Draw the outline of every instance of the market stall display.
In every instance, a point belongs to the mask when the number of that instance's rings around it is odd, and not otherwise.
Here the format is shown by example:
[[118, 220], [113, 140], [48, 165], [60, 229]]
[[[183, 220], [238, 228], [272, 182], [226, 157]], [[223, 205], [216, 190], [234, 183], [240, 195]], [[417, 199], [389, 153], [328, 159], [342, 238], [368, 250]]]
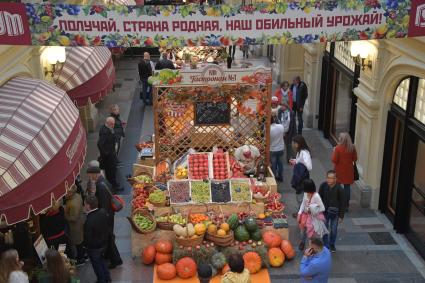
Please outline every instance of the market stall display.
[[[269, 111], [271, 83], [269, 71], [262, 68], [233, 74], [227, 73], [219, 67], [209, 67], [202, 70], [188, 72], [167, 70], [159, 72], [150, 79], [154, 86], [154, 110], [155, 134], [153, 149], [153, 166], [134, 165], [133, 205], [152, 215], [157, 228], [149, 233], [132, 233], [132, 255], [141, 255], [145, 264], [156, 262], [156, 277], [169, 280], [174, 278], [187, 279], [194, 277], [193, 268], [201, 262], [211, 264], [218, 272], [226, 268], [226, 256], [232, 253], [241, 253], [253, 274], [264, 268], [279, 265], [282, 258], [280, 253], [269, 249], [267, 242], [270, 238], [269, 233], [276, 233], [278, 239], [288, 239], [287, 223], [281, 196], [275, 193], [276, 189], [264, 176], [273, 179], [272, 171], [263, 169], [257, 171], [257, 165], [268, 160], [270, 111]], [[152, 246], [158, 239], [172, 243], [172, 252], [162, 252]], [[210, 83], [215, 77], [224, 78], [220, 84]], [[151, 225], [145, 221], [138, 225], [145, 229]], [[151, 176], [153, 180], [136, 175]], [[167, 160], [167, 166], [161, 161]]]

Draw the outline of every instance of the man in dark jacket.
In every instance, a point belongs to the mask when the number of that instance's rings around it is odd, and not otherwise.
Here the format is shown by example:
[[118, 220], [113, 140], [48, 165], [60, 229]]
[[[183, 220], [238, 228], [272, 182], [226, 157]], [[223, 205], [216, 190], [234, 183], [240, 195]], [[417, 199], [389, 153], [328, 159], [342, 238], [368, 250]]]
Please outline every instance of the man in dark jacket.
[[104, 210], [98, 208], [98, 199], [94, 196], [88, 196], [85, 201], [85, 208], [88, 213], [84, 227], [84, 245], [87, 249], [87, 252], [91, 262], [94, 271], [97, 277], [97, 282], [103, 283], [112, 282], [109, 271], [104, 260], [103, 255], [106, 249], [109, 239], [109, 229], [108, 216]]
[[319, 194], [322, 200], [325, 207], [326, 226], [331, 235], [325, 234], [324, 239], [323, 239], [326, 246], [332, 252], [336, 252], [335, 244], [337, 236], [337, 231], [338, 223], [341, 223], [343, 221], [345, 210], [345, 193], [343, 188], [337, 181], [335, 170], [331, 170], [327, 172], [326, 182], [322, 183], [319, 189]]
[[109, 236], [107, 245], [106, 250], [106, 256], [110, 261], [110, 268], [114, 268], [117, 266], [122, 264], [122, 260], [119, 253], [115, 243], [114, 226], [114, 212], [111, 205], [112, 195], [107, 185], [103, 176], [101, 175], [100, 168], [95, 166], [89, 166], [87, 171], [90, 181], [95, 183], [95, 192], [94, 196], [98, 199], [98, 207], [106, 212], [107, 217], [108, 221], [108, 228]]
[[151, 90], [151, 89], [148, 84], [148, 78], [153, 75], [153, 72], [151, 63], [150, 58], [150, 54], [147, 52], [144, 53], [144, 58], [140, 61], [138, 65], [139, 75], [142, 86], [142, 91], [140, 94], [140, 99], [143, 99], [144, 104], [147, 105], [152, 105]]
[[105, 170], [106, 178], [111, 185], [114, 191], [122, 190], [119, 185], [116, 179], [117, 163], [118, 162], [116, 150], [116, 137], [114, 128], [115, 126], [115, 119], [112, 117], [108, 117], [104, 125], [100, 128], [99, 133], [99, 139], [97, 144], [100, 154], [100, 167]]
[[163, 57], [157, 62], [157, 63], [155, 67], [156, 70], [169, 69], [175, 69], [175, 67], [172, 61], [168, 59], [168, 54], [164, 52], [161, 56]]
[[307, 85], [302, 81], [301, 80], [299, 76], [296, 76], [293, 81], [293, 84], [291, 85], [291, 89], [293, 96], [293, 110], [296, 114], [298, 119], [298, 134], [300, 135], [302, 134], [303, 124], [303, 111], [306, 99], [308, 98], [308, 92]]
[[125, 122], [121, 121], [120, 112], [119, 106], [117, 104], [113, 104], [111, 107], [110, 111], [110, 116], [114, 118], [115, 120], [114, 128], [114, 132], [116, 137], [116, 153], [118, 157], [121, 143], [121, 139], [125, 137], [125, 133], [124, 128]]

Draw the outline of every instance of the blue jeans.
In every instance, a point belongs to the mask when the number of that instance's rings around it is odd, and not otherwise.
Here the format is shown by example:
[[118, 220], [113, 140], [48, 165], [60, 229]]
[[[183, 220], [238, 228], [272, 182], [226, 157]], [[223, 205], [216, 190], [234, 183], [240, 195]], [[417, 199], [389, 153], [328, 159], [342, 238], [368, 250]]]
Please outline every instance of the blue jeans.
[[101, 249], [88, 249], [87, 252], [88, 256], [90, 260], [94, 271], [97, 277], [97, 282], [102, 283], [106, 283], [111, 281], [110, 273], [105, 261], [103, 257], [103, 254], [105, 250], [104, 248], [99, 248]]
[[344, 185], [343, 184], [345, 193], [346, 205], [346, 209], [348, 209], [349, 205], [350, 197], [351, 193], [350, 192], [350, 184], [345, 184]]
[[143, 79], [141, 80], [142, 86], [141, 99], [143, 99], [143, 101], [145, 104], [153, 102], [152, 101], [152, 93], [151, 95], [152, 90], [151, 86], [148, 84], [148, 80], [147, 79]]
[[339, 220], [338, 213], [330, 213], [326, 212], [325, 215], [325, 224], [329, 232], [329, 234], [325, 234], [323, 237], [324, 244], [329, 250], [330, 246], [335, 246], [335, 244], [337, 236], [338, 220]]
[[270, 153], [271, 163], [273, 174], [274, 174], [276, 179], [283, 179], [283, 168], [284, 160], [283, 162], [284, 152], [283, 150], [281, 151], [271, 151]]

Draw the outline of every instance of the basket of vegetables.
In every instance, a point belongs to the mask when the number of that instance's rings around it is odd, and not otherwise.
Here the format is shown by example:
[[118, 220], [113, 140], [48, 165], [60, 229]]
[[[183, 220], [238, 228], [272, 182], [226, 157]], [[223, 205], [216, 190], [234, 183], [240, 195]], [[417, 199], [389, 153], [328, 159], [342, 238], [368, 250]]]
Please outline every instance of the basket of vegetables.
[[224, 222], [219, 225], [211, 224], [208, 227], [205, 239], [212, 242], [217, 246], [224, 247], [230, 246], [233, 243], [234, 239], [234, 234], [227, 223]]
[[261, 202], [266, 203], [267, 201], [268, 196], [270, 195], [270, 191], [268, 187], [269, 186], [259, 185], [254, 185], [252, 188], [252, 195], [256, 202]]
[[141, 209], [143, 210], [135, 210], [133, 213], [132, 217], [127, 217], [133, 229], [137, 232], [143, 234], [149, 233], [153, 232], [156, 228], [156, 221], [154, 217], [146, 210]]
[[153, 184], [152, 174], [149, 172], [142, 172], [137, 176], [128, 178], [127, 181], [128, 181], [130, 185], [134, 186], [136, 184]]
[[157, 189], [156, 189], [149, 194], [149, 202], [153, 205], [158, 207], [165, 206], [166, 204], [166, 195], [164, 191]]
[[[191, 223], [187, 223], [186, 228], [181, 226], [182, 225], [177, 224], [173, 226], [173, 231], [175, 232], [176, 238], [176, 243], [184, 247], [195, 247], [202, 244], [203, 239], [206, 231], [206, 226], [203, 224], [199, 223], [195, 225]], [[186, 219], [186, 222], [188, 222], [189, 219]]]
[[157, 224], [158, 229], [167, 230], [173, 230], [174, 225], [178, 224], [179, 225], [183, 227], [186, 225], [186, 217], [183, 217], [183, 215], [179, 213], [174, 214], [166, 213], [156, 218]]

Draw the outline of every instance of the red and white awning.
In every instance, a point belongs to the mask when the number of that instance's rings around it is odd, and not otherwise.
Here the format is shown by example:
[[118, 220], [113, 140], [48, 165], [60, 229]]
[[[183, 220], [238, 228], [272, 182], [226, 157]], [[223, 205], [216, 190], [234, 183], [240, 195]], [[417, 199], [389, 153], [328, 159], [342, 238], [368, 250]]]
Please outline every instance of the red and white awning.
[[0, 88], [0, 216], [4, 215], [8, 224], [12, 224], [29, 218], [31, 208], [37, 214], [51, 206], [52, 196], [57, 200], [66, 193], [66, 187], [72, 185], [84, 161], [86, 146], [86, 135], [81, 123], [78, 110], [65, 92], [48, 82], [34, 79], [18, 77], [11, 80]]
[[55, 75], [57, 78], [55, 84], [67, 92], [73, 102], [79, 107], [87, 105], [89, 100], [93, 103], [100, 101], [112, 88], [115, 81], [115, 71], [110, 50], [106, 47], [66, 47], [66, 60], [61, 68]]

